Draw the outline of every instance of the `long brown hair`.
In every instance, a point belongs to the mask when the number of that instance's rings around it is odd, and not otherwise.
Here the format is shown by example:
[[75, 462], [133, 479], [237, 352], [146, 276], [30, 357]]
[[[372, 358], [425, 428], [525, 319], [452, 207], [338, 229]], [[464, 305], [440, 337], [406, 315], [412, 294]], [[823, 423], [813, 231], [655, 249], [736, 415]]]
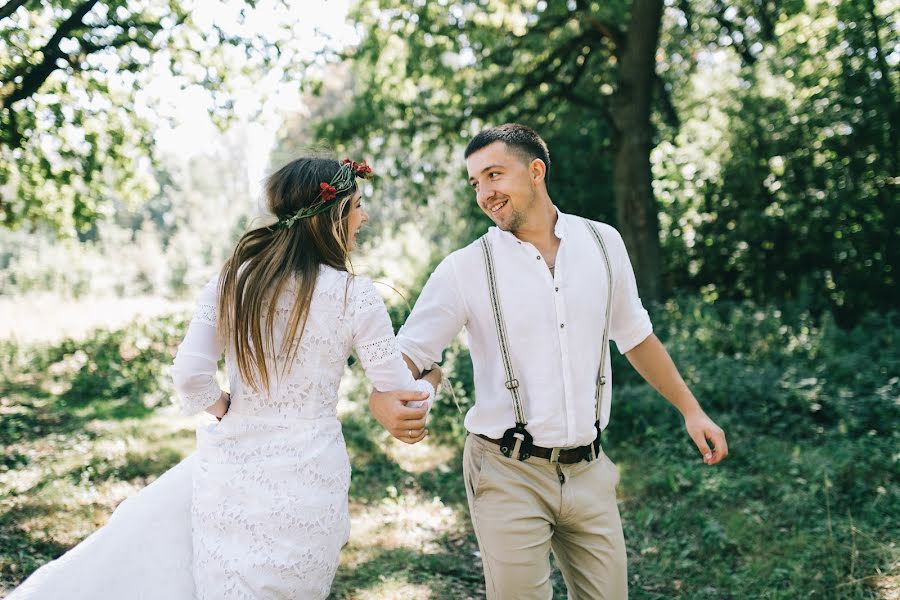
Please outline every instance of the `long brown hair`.
[[[219, 281], [218, 333], [226, 344], [232, 345], [240, 375], [255, 391], [269, 390], [271, 364], [265, 357], [275, 355], [274, 323], [278, 299], [285, 286], [296, 281], [298, 288], [278, 355], [288, 357], [281, 367], [286, 371], [294, 360], [307, 320], [320, 266], [324, 265], [347, 272], [349, 259], [349, 236], [347, 219], [357, 187], [354, 181], [350, 188], [329, 201], [331, 208], [314, 216], [297, 220], [288, 228], [277, 225], [251, 230], [242, 236], [222, 269]], [[300, 158], [292, 161], [267, 178], [265, 185], [266, 207], [280, 220], [291, 217], [301, 209], [319, 202], [320, 182], [329, 183], [341, 167], [337, 160], [322, 158]]]

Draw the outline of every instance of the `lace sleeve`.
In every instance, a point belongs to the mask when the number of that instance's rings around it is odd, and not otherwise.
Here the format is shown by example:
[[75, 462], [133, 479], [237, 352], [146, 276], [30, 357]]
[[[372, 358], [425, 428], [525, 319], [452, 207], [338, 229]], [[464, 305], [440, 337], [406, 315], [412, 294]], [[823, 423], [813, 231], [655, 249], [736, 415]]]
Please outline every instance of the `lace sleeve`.
[[418, 390], [429, 394], [429, 401], [435, 390], [428, 382], [414, 379], [400, 352], [386, 308], [383, 301], [368, 278], [356, 277], [353, 286], [353, 344], [368, 379], [378, 391], [402, 390]]
[[181, 402], [182, 413], [189, 415], [199, 413], [214, 403], [219, 397], [222, 391], [216, 380], [217, 363], [222, 354], [223, 349], [216, 334], [218, 277], [214, 277], [201, 291], [195, 312], [185, 337], [178, 349], [171, 370], [176, 392]]

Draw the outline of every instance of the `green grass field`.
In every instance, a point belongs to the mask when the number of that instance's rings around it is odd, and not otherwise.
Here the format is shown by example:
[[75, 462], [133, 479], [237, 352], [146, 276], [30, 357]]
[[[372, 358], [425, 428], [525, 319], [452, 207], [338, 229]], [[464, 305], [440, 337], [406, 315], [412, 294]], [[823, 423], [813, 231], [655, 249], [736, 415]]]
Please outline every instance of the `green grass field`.
[[[828, 325], [790, 324], [771, 313], [711, 315], [685, 304], [669, 306], [656, 325], [698, 396], [728, 434], [731, 456], [716, 469], [703, 465], [681, 427], [680, 418], [617, 358], [615, 402], [604, 448], [621, 469], [619, 497], [629, 555], [630, 597], [644, 599], [809, 598], [900, 599], [900, 493], [898, 489], [898, 361], [896, 316], [881, 317], [847, 333]], [[42, 564], [65, 551], [105, 522], [116, 505], [187, 455], [193, 448], [193, 430], [205, 417], [183, 418], [168, 402], [171, 391], [163, 369], [182, 333], [182, 319], [162, 319], [49, 345], [2, 345], [0, 388], [0, 593], [9, 590]], [[483, 583], [475, 541], [469, 524], [461, 475], [462, 417], [446, 397], [433, 411], [430, 438], [412, 447], [391, 440], [366, 413], [364, 384], [355, 366], [343, 388], [342, 421], [354, 469], [351, 497], [353, 529], [333, 590], [333, 599], [484, 598]], [[459, 348], [450, 352], [447, 364], [465, 407], [470, 366]], [[559, 574], [553, 578], [558, 598], [566, 597]]]

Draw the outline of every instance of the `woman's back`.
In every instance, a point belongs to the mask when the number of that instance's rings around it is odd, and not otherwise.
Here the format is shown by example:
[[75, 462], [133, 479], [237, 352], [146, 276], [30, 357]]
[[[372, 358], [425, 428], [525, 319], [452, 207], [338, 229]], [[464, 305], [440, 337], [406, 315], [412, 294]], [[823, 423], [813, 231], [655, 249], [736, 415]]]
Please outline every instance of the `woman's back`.
[[[289, 319], [297, 294], [298, 282], [290, 282], [279, 295], [273, 327], [274, 340], [265, 353], [270, 366], [269, 390], [257, 391], [241, 377], [232, 348], [226, 348], [226, 363], [231, 393], [230, 413], [270, 417], [312, 419], [335, 416], [340, 380], [354, 345], [364, 368], [376, 366], [398, 355], [392, 335], [385, 336], [383, 331], [372, 331], [371, 325], [374, 317], [381, 316], [386, 310], [370, 279], [356, 276], [322, 265], [318, 275], [305, 326], [295, 352], [290, 357], [290, 368], [285, 368], [289, 357], [281, 349], [289, 328]], [[218, 278], [210, 281], [201, 292], [191, 326], [193, 335], [188, 335], [178, 353], [175, 370], [196, 368], [197, 362], [210, 359], [215, 335], [218, 300]], [[183, 395], [185, 412], [192, 412], [210, 400], [199, 390], [193, 394]], [[191, 407], [192, 397], [198, 404]], [[264, 313], [263, 320], [270, 318]]]

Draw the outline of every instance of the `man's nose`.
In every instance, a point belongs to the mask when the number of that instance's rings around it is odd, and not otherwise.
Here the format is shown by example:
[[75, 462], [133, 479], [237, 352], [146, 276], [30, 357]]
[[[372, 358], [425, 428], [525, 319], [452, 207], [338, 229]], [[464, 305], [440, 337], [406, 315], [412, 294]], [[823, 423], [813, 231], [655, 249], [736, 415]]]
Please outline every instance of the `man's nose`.
[[489, 199], [493, 196], [493, 191], [490, 185], [485, 184], [483, 185], [479, 185], [477, 192], [477, 200], [479, 204], [483, 204]]

